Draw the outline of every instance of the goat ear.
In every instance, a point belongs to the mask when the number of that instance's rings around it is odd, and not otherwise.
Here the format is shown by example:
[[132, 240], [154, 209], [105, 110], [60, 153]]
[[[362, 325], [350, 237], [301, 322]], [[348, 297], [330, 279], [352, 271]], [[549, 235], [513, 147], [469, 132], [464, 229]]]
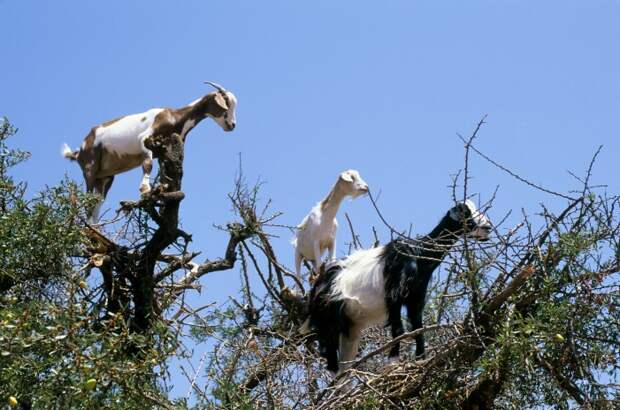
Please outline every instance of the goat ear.
[[219, 93], [217, 93], [214, 99], [217, 105], [224, 110], [228, 110], [228, 105], [224, 97]]
[[352, 182], [353, 180], [352, 175], [348, 172], [344, 172], [340, 174], [340, 179], [347, 182]]

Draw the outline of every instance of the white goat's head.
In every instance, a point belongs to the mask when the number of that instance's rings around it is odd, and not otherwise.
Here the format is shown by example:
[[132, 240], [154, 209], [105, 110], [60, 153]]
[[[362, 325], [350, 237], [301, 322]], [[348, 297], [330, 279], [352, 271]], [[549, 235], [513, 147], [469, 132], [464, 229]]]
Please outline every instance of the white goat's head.
[[212, 115], [213, 120], [225, 131], [232, 131], [236, 125], [236, 112], [237, 100], [235, 96], [232, 92], [228, 91], [221, 86], [212, 82], [206, 81], [204, 82], [216, 88], [217, 92], [214, 96], [214, 100], [218, 108], [217, 112], [213, 112]]
[[367, 193], [369, 189], [367, 183], [363, 180], [358, 171], [354, 170], [348, 170], [341, 173], [337, 183], [344, 192], [351, 197], [356, 198]]
[[464, 224], [468, 236], [479, 241], [488, 241], [492, 228], [490, 221], [483, 213], [479, 211], [474, 203], [470, 200], [466, 200], [465, 202], [456, 204], [449, 212], [450, 217], [456, 221]]

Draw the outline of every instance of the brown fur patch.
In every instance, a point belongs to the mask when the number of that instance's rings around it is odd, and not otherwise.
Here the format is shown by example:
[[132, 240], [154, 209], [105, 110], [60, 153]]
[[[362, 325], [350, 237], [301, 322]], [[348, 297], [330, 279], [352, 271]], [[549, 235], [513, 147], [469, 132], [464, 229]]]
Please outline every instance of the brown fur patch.
[[207, 113], [214, 117], [220, 117], [224, 114], [226, 110], [216, 101], [216, 97], [219, 93], [209, 93], [206, 98], [207, 102], [206, 113]]
[[101, 127], [106, 127], [115, 123], [119, 121], [124, 118], [126, 117], [124, 116], [102, 123]]
[[95, 176], [93, 175], [96, 170], [96, 157], [97, 153], [94, 145], [96, 129], [99, 127], [94, 127], [84, 139], [83, 148], [81, 146], [78, 153], [77, 160], [84, 174], [86, 181], [87, 185], [94, 183]]
[[98, 127], [93, 127], [85, 139], [85, 142], [86, 146], [91, 146], [94, 144], [96, 131]]
[[227, 99], [220, 93], [216, 93], [213, 99], [213, 100], [218, 107], [225, 111], [228, 110], [228, 104]]
[[166, 108], [156, 116], [152, 125], [153, 131], [153, 135], [167, 134], [177, 132], [181, 131], [175, 129], [178, 128], [178, 119], [179, 115], [174, 113], [181, 110], [175, 110]]
[[115, 175], [139, 167], [142, 163], [144, 159], [144, 155], [140, 154], [132, 155], [120, 155], [106, 150], [102, 150], [100, 160], [99, 168], [96, 174], [97, 178], [101, 178]]

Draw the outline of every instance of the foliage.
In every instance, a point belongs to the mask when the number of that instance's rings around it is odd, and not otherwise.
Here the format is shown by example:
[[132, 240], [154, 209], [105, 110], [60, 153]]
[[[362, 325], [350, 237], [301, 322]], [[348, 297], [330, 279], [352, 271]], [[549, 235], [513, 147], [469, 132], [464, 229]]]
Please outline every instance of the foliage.
[[[466, 241], [450, 255], [429, 294], [425, 318], [426, 324], [435, 329], [426, 333], [430, 352], [425, 360], [416, 360], [407, 348], [399, 365], [386, 365], [385, 343], [389, 341], [386, 330], [378, 326], [365, 332], [358, 361], [343, 377], [334, 380], [325, 370], [312, 342], [297, 333], [297, 303], [308, 290], [306, 283], [298, 283], [276, 259], [265, 239], [277, 234], [261, 232], [267, 225], [260, 226], [258, 238], [242, 244], [241, 289], [232, 301], [233, 317], [229, 306], [220, 328], [227, 330], [213, 337], [218, 340], [207, 360], [205, 386], [194, 386], [201, 408], [244, 408], [249, 399], [258, 408], [419, 408], [499, 408], [581, 408], [606, 409], [617, 408], [619, 399], [620, 316], [618, 310], [620, 291], [620, 198], [596, 192], [588, 185], [594, 158], [577, 197], [559, 193], [532, 184], [517, 175], [520, 180], [559, 199], [560, 211], [555, 213], [543, 206], [538, 216], [525, 215], [521, 223], [497, 233], [496, 240], [482, 244]], [[359, 245], [359, 236], [351, 229], [352, 249]], [[471, 149], [486, 157], [472, 146], [473, 136], [466, 144], [467, 155]], [[469, 179], [466, 160], [463, 181]], [[486, 212], [493, 206], [490, 201], [483, 207]], [[383, 353], [361, 357], [382, 349]]]
[[[9, 139], [16, 131], [5, 118], [0, 127], [0, 368], [0, 397], [3, 403], [13, 395], [21, 408], [108, 408], [113, 409], [144, 408], [144, 402], [156, 402], [162, 392], [159, 380], [165, 370], [162, 364], [175, 349], [175, 341], [166, 328], [154, 329], [148, 336], [132, 334], [120, 316], [101, 317], [97, 288], [89, 286], [86, 271], [80, 269], [87, 241], [83, 233], [85, 209], [92, 205], [93, 199], [83, 194], [73, 181], [64, 180], [57, 186], [47, 188], [28, 199], [25, 183], [15, 181], [10, 174], [11, 168], [27, 160], [29, 153], [9, 148]], [[141, 353], [128, 360], [128, 345]], [[91, 390], [86, 383], [93, 378], [97, 384]]]
[[[381, 326], [365, 331], [357, 361], [349, 371], [335, 380], [326, 372], [311, 335], [300, 335], [299, 328], [306, 318], [308, 281], [300, 280], [279, 262], [272, 239], [295, 228], [274, 223], [280, 213], [270, 211], [271, 202], [262, 203], [259, 196], [260, 183], [249, 188], [240, 169], [230, 200], [236, 221], [219, 228], [230, 236], [222, 257], [194, 262], [200, 252], [190, 250], [191, 235], [179, 227], [179, 206], [185, 195], [180, 189], [183, 172], [183, 141], [177, 134], [157, 136], [146, 141], [161, 165], [154, 191], [136, 201], [122, 201], [120, 214], [96, 227], [86, 224], [86, 211], [97, 201], [67, 179], [30, 197], [25, 183], [12, 179], [10, 170], [28, 159], [28, 153], [9, 148], [8, 140], [16, 131], [5, 119], [0, 128], [0, 401], [15, 398], [22, 409], [37, 408], [181, 409], [330, 408], [372, 409], [377, 408], [558, 408], [617, 408], [619, 399], [620, 312], [620, 198], [593, 189], [589, 183], [594, 158], [576, 195], [555, 192], [530, 182], [488, 158], [472, 145], [479, 126], [467, 143], [462, 187], [453, 179], [454, 200], [459, 187], [468, 198], [468, 157], [471, 151], [533, 188], [554, 196], [555, 213], [543, 205], [538, 215], [526, 215], [519, 224], [508, 228], [498, 225], [494, 240], [483, 244], [463, 240], [444, 262], [429, 291], [425, 316], [428, 357], [416, 360], [409, 348], [414, 333], [404, 335], [404, 351], [398, 364], [385, 363], [387, 332]], [[222, 305], [190, 306], [185, 293], [199, 288], [202, 275], [234, 268], [239, 276], [240, 290]], [[168, 397], [168, 359], [180, 361], [191, 394], [177, 399]], [[202, 345], [207, 351], [196, 364], [186, 342]], [[362, 246], [351, 222], [351, 249]], [[400, 235], [382, 218], [390, 235]], [[490, 200], [483, 208], [486, 212], [494, 205]]]

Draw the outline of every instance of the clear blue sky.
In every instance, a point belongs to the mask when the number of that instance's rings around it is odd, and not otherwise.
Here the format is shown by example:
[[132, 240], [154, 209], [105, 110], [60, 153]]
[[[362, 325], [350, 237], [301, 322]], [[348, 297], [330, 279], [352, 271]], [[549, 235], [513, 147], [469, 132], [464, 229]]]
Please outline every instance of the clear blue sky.
[[[63, 141], [76, 148], [93, 125], [116, 117], [160, 106], [179, 107], [210, 91], [201, 81], [215, 81], [235, 92], [239, 100], [237, 130], [226, 134], [210, 120], [202, 123], [187, 137], [182, 225], [194, 234], [194, 248], [211, 258], [221, 256], [227, 236], [211, 227], [233, 218], [225, 194], [231, 190], [240, 152], [248, 178], [265, 180], [261, 196], [273, 199], [274, 209], [286, 212], [279, 222], [294, 225], [327, 193], [340, 170], [357, 168], [375, 192], [382, 190], [380, 203], [385, 216], [396, 226], [404, 229], [412, 221], [416, 234], [430, 230], [450, 205], [449, 177], [463, 166], [463, 149], [456, 133], [468, 135], [482, 115], [489, 114], [477, 144], [486, 153], [535, 182], [563, 192], [579, 187], [567, 170], [581, 174], [600, 143], [605, 146], [595, 171], [594, 182], [608, 184], [610, 193], [620, 192], [618, 161], [620, 150], [620, 0], [563, 1], [327, 1], [60, 1], [0, 0], [0, 57], [0, 115], [6, 115], [21, 130], [14, 143], [32, 152], [32, 160], [16, 170], [17, 177], [29, 181], [31, 191], [56, 183], [66, 174], [81, 180], [80, 168], [59, 156]], [[557, 210], [563, 202], [532, 190], [474, 156], [470, 189], [486, 200], [498, 184], [500, 188], [491, 219], [523, 207], [532, 214], [543, 201]], [[202, 279], [203, 291], [193, 302], [224, 301], [239, 288], [237, 270], [212, 274]], [[343, 204], [368, 244], [372, 224], [378, 227], [382, 240], [389, 238], [366, 198]], [[105, 206], [116, 209], [119, 200], [138, 197], [139, 170], [117, 177]], [[291, 233], [273, 241], [282, 261], [292, 267]], [[349, 235], [341, 216], [338, 255], [344, 255]], [[184, 380], [175, 377], [181, 387], [174, 394], [185, 394]]]

